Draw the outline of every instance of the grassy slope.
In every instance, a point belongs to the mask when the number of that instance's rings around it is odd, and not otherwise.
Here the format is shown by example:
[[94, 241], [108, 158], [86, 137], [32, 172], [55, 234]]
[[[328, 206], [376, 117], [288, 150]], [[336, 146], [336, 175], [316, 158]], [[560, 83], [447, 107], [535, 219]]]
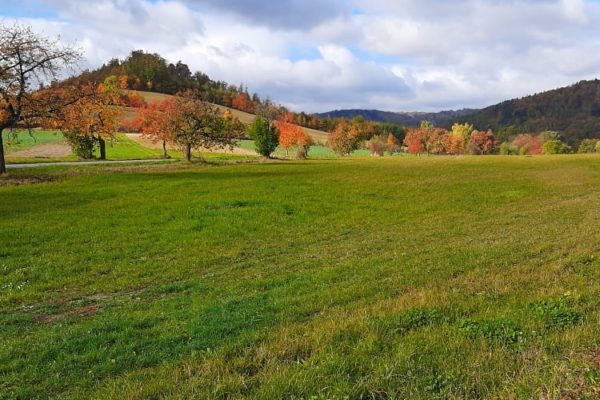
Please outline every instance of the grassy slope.
[[116, 167], [36, 170], [38, 180], [61, 176], [56, 182], [0, 188], [0, 213], [3, 244], [0, 248], [0, 399], [60, 396], [64, 398], [310, 398], [446, 398], [598, 398], [600, 343], [600, 209], [600, 162], [596, 156], [515, 158], [493, 157], [361, 159], [274, 163], [211, 167], [156, 166], [114, 173]]
[[[241, 111], [218, 105], [216, 106], [222, 110], [229, 109], [233, 115], [245, 124], [249, 124], [253, 122], [255, 118], [255, 115]], [[308, 133], [315, 142], [322, 145], [326, 144], [328, 135], [326, 132], [316, 130], [308, 128], [301, 128], [307, 133]], [[171, 96], [165, 94], [146, 92], [139, 92], [146, 102], [151, 103], [161, 101]], [[133, 118], [135, 109], [127, 109], [125, 114], [127, 118]]]
[[53, 143], [65, 141], [63, 137], [60, 133], [52, 131], [40, 130], [32, 130], [31, 136], [28, 131], [17, 131], [15, 137], [6, 133], [3, 134], [5, 143], [5, 151], [7, 154], [14, 151], [25, 150], [40, 144]]

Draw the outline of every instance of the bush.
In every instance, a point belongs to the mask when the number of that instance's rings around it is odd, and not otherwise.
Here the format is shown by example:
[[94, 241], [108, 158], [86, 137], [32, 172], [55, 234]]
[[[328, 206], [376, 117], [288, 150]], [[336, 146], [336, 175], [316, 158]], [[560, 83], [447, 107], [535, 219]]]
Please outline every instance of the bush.
[[382, 141], [384, 140], [378, 136], [375, 136], [372, 138], [367, 142], [368, 148], [372, 155], [379, 156], [383, 156], [386, 150], [386, 142]]
[[94, 152], [97, 142], [95, 138], [88, 136], [80, 136], [74, 133], [69, 133], [64, 135], [65, 136], [75, 155], [82, 159], [90, 159], [94, 158]]
[[500, 145], [499, 149], [499, 153], [502, 155], [516, 155], [519, 153], [519, 149], [515, 146], [510, 143], [506, 142], [505, 142]]
[[279, 143], [279, 131], [268, 119], [258, 116], [248, 128], [248, 136], [254, 140], [256, 151], [261, 155], [265, 157], [270, 157], [277, 147]]
[[595, 139], [585, 139], [581, 141], [581, 142], [578, 149], [578, 153], [593, 153], [597, 151], [597, 149], [599, 141]]
[[570, 146], [558, 140], [551, 140], [543, 143], [543, 153], [547, 155], [558, 154], [567, 154], [573, 152]]

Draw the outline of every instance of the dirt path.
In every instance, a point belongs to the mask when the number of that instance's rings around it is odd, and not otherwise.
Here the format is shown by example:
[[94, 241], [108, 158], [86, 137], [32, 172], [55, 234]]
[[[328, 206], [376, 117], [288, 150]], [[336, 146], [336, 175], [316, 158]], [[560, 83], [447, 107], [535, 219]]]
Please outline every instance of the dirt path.
[[[227, 154], [250, 155], [257, 155], [257, 153], [253, 151], [236, 147], [232, 149], [227, 148], [221, 149], [207, 149], [201, 148], [197, 150], [203, 152], [223, 153]], [[162, 149], [162, 142], [154, 142], [148, 138], [144, 138], [141, 134], [134, 134], [128, 133], [126, 136], [137, 143], [141, 144], [145, 147], [156, 149]], [[166, 150], [178, 150], [174, 146], [168, 145]]]
[[42, 158], [65, 157], [71, 155], [72, 153], [71, 147], [65, 143], [49, 143], [43, 144], [36, 145], [30, 148], [7, 153], [7, 156], [15, 157], [32, 158]]

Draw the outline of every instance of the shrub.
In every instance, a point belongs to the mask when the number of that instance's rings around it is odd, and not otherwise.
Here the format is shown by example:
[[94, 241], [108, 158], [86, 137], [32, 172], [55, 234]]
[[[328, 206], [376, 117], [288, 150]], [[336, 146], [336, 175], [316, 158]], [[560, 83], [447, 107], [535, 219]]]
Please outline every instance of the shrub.
[[578, 153], [593, 153], [597, 151], [597, 149], [599, 141], [596, 139], [585, 139], [583, 140], [582, 140], [578, 148]]
[[558, 154], [567, 154], [573, 152], [570, 146], [558, 140], [551, 140], [543, 143], [543, 153], [547, 155]]
[[505, 142], [500, 145], [499, 149], [499, 153], [502, 155], [516, 155], [519, 153], [519, 149], [514, 145], [510, 143], [506, 142]]
[[66, 133], [65, 136], [75, 155], [82, 159], [90, 159], [94, 158], [94, 151], [97, 143], [96, 139], [90, 136], [80, 136], [75, 133]]
[[279, 143], [279, 131], [269, 120], [259, 115], [248, 128], [248, 136], [254, 140], [256, 151], [261, 155], [265, 157], [270, 157], [277, 147]]
[[381, 156], [383, 156], [386, 150], [386, 142], [382, 141], [384, 140], [378, 136], [375, 136], [369, 140], [368, 143], [368, 148], [372, 155]]

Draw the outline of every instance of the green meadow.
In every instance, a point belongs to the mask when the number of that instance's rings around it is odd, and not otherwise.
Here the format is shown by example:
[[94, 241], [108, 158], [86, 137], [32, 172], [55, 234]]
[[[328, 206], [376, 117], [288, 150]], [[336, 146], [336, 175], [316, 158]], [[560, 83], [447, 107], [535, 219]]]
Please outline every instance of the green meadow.
[[249, 160], [189, 164], [55, 167], [13, 171], [0, 179], [0, 399], [341, 399], [600, 399], [600, 156], [527, 157], [400, 157], [261, 162]]

